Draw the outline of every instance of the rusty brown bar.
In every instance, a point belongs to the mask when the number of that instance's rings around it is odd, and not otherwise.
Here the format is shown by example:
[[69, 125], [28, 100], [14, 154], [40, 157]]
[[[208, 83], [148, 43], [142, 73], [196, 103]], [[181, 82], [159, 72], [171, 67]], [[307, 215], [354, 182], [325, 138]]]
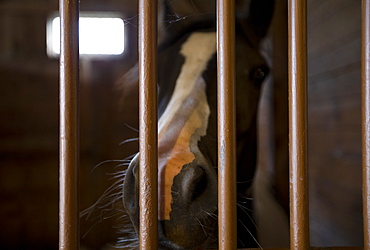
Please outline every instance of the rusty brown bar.
[[217, 50], [218, 74], [218, 166], [218, 192], [219, 245], [219, 249], [236, 249], [237, 244], [236, 227], [236, 222], [237, 218], [236, 211], [236, 160], [235, 147], [236, 143], [235, 134], [235, 77], [235, 5], [233, 0], [219, 0], [217, 3], [217, 38], [218, 46]]
[[157, 8], [158, 0], [139, 0], [139, 89], [140, 93], [139, 97], [140, 147], [140, 195], [139, 199], [140, 211], [140, 227], [139, 231], [140, 245], [140, 249], [157, 249], [158, 239], [158, 210], [157, 208], [158, 201], [157, 159], [157, 63]]
[[307, 168], [307, 65], [306, 24], [306, 9], [307, 5], [306, 0], [289, 0], [288, 5], [288, 20], [289, 40], [288, 44], [289, 50], [289, 57], [288, 61], [289, 67], [289, 154], [290, 168], [290, 245], [291, 249], [309, 249], [309, 232], [308, 209], [308, 191]]
[[78, 119], [79, 113], [78, 103], [79, 83], [79, 62], [78, 33], [79, 1], [64, 0], [60, 0], [61, 38], [60, 71], [60, 146], [59, 195], [59, 249], [74, 250], [79, 248], [79, 189], [78, 185], [79, 165], [79, 123]]
[[364, 233], [364, 249], [369, 250], [370, 248], [370, 0], [363, 0], [362, 3], [362, 156], [363, 178], [363, 211]]

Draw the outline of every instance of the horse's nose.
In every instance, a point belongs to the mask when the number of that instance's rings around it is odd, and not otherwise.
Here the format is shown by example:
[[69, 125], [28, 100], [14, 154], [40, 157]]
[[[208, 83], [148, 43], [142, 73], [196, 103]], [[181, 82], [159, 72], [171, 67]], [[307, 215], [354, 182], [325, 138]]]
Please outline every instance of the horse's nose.
[[172, 196], [170, 220], [178, 220], [178, 216], [183, 217], [186, 215], [193, 218], [202, 220], [208, 217], [209, 214], [214, 214], [217, 207], [217, 178], [213, 169], [204, 164], [200, 164], [195, 161], [184, 166], [178, 175], [174, 178], [171, 190]]
[[134, 226], [136, 230], [138, 229], [139, 211], [139, 190], [138, 186], [139, 168], [139, 158], [137, 154], [131, 162], [128, 169], [127, 170], [124, 182], [123, 193], [123, 203], [126, 211], [129, 215]]
[[[190, 249], [202, 244], [208, 237], [215, 227], [217, 208], [217, 177], [213, 169], [207, 165], [196, 160], [194, 162], [184, 165], [181, 170], [174, 178], [171, 187], [171, 200], [168, 217], [159, 218], [159, 242], [161, 246], [167, 246], [171, 249]], [[124, 206], [132, 221], [137, 232], [139, 221], [139, 206], [138, 202], [139, 194], [139, 160], [137, 155], [131, 162], [126, 174], [124, 186]], [[159, 215], [165, 211], [158, 211]], [[159, 183], [159, 186], [164, 184]], [[160, 209], [164, 207], [159, 206]]]
[[217, 213], [217, 178], [214, 169], [203, 163], [200, 163], [195, 160], [194, 162], [184, 165], [181, 171], [174, 178], [171, 190], [172, 197], [171, 208], [169, 219], [160, 221], [165, 238], [182, 248], [189, 249], [202, 244], [215, 229]]
[[175, 177], [174, 182], [174, 189], [178, 189], [179, 192], [173, 192], [174, 195], [178, 194], [178, 199], [179, 203], [183, 203], [183, 205], [188, 206], [198, 199], [200, 199], [206, 190], [208, 183], [207, 173], [204, 168], [199, 165], [193, 164], [187, 164], [184, 168], [179, 175]]

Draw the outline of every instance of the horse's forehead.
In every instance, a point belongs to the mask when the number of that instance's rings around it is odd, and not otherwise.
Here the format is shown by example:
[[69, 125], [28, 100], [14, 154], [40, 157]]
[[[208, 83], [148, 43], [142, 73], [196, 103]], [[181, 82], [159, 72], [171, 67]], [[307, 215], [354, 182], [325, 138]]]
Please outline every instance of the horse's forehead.
[[213, 56], [216, 50], [216, 36], [214, 32], [209, 32], [205, 33], [192, 33], [181, 47], [180, 53], [184, 58], [184, 62], [182, 66], [178, 77], [175, 83], [175, 87], [169, 102], [159, 121], [159, 136], [158, 134], [159, 160], [158, 168], [159, 174], [159, 203], [160, 219], [169, 219], [171, 208], [171, 199], [172, 201], [171, 188], [173, 183], [174, 177], [180, 173], [182, 168], [187, 164], [193, 162], [200, 153], [197, 145], [200, 138], [206, 134], [208, 123], [208, 119], [210, 112], [206, 95], [206, 85], [202, 76], [207, 67], [209, 61]]
[[177, 13], [179, 13], [183, 15], [191, 15], [203, 13], [210, 13], [215, 12], [216, 8], [216, 1], [212, 0], [187, 0], [185, 1], [168, 1], [168, 5], [170, 6], [171, 10]]

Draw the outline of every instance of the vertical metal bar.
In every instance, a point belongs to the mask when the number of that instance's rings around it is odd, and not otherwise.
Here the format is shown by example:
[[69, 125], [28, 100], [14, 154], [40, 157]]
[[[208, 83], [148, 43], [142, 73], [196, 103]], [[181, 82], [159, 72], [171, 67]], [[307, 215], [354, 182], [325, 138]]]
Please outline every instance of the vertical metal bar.
[[237, 218], [236, 211], [236, 155], [235, 150], [236, 144], [235, 127], [235, 5], [233, 0], [219, 0], [217, 3], [217, 36], [218, 46], [217, 50], [218, 74], [218, 153], [219, 157], [218, 161], [219, 181], [218, 189], [219, 227], [219, 249], [236, 249], [237, 244], [236, 223]]
[[308, 200], [307, 160], [307, 56], [306, 33], [306, 9], [307, 5], [306, 0], [289, 0], [288, 5], [289, 52], [289, 112], [289, 130], [290, 174], [290, 237], [291, 235], [290, 243], [291, 249], [309, 249]]
[[78, 30], [79, 6], [79, 1], [60, 0], [61, 38], [60, 71], [60, 168], [59, 172], [60, 184], [59, 191], [60, 195], [59, 208], [59, 249], [68, 249], [72, 250], [79, 249], [79, 189], [78, 185], [79, 165], [79, 123], [78, 119], [79, 113], [78, 103], [79, 85], [79, 63]]
[[362, 152], [363, 182], [363, 210], [364, 232], [364, 249], [369, 250], [370, 248], [370, 0], [363, 0], [362, 3]]
[[140, 195], [139, 199], [140, 209], [140, 227], [139, 231], [140, 243], [140, 249], [157, 249], [158, 239], [158, 208], [157, 147], [157, 53], [157, 0], [139, 0], [139, 90], [140, 92], [139, 97], [140, 147], [140, 169], [139, 173], [140, 179]]

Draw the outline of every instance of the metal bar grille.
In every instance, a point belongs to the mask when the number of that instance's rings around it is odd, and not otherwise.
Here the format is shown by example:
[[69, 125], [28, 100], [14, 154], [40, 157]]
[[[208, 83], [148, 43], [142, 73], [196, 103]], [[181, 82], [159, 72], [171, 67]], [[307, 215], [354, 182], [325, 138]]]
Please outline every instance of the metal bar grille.
[[139, 173], [140, 183], [140, 194], [139, 198], [140, 210], [140, 245], [141, 249], [156, 249], [158, 234], [157, 230], [158, 212], [157, 206], [158, 202], [157, 165], [157, 74], [157, 1], [149, 0], [139, 0], [139, 7], [139, 93], [139, 115], [140, 129], [139, 133], [140, 139], [140, 169]]
[[289, 0], [288, 5], [288, 34], [289, 56], [288, 60], [289, 78], [289, 143], [290, 181], [290, 245], [292, 249], [309, 249], [309, 243], [308, 208], [308, 192], [307, 169], [307, 76], [306, 15], [306, 0]]
[[235, 6], [233, 0], [219, 0], [217, 3], [217, 37], [218, 45], [217, 49], [218, 75], [218, 85], [217, 89], [218, 97], [218, 178], [219, 237], [219, 249], [236, 249], [237, 236], [236, 235], [236, 222], [237, 218], [236, 211], [236, 156], [235, 149], [236, 145], [235, 124], [235, 30], [234, 20]]
[[364, 249], [370, 249], [370, 0], [363, 0], [362, 5], [362, 147], [363, 185], [363, 211], [364, 233]]
[[61, 33], [60, 75], [60, 186], [59, 190], [60, 194], [59, 222], [59, 249], [79, 249], [79, 194], [78, 190], [79, 148], [79, 137], [78, 124], [79, 114], [78, 110], [79, 66], [78, 29], [79, 1], [60, 0]]
[[[78, 16], [79, 8], [78, 1], [60, 0], [61, 32], [60, 81], [60, 212], [59, 249], [79, 249], [78, 196], [78, 77]], [[288, 12], [289, 20], [289, 103], [290, 150], [291, 216], [291, 249], [320, 249], [309, 247], [308, 218], [307, 171], [307, 111], [306, 0], [289, 0]], [[140, 249], [157, 249], [157, 244], [157, 127], [157, 67], [156, 63], [157, 53], [157, 1], [147, 0], [139, 0], [139, 49], [140, 79], [140, 212]], [[219, 156], [219, 243], [221, 249], [236, 249], [236, 207], [229, 204], [236, 204], [235, 157], [235, 107], [234, 70], [235, 66], [234, 39], [234, 0], [219, 0], [217, 5], [218, 23], [218, 68]], [[370, 0], [363, 0], [362, 47], [362, 101], [363, 137], [362, 141], [363, 159], [364, 243], [364, 249], [370, 249], [370, 96]]]

